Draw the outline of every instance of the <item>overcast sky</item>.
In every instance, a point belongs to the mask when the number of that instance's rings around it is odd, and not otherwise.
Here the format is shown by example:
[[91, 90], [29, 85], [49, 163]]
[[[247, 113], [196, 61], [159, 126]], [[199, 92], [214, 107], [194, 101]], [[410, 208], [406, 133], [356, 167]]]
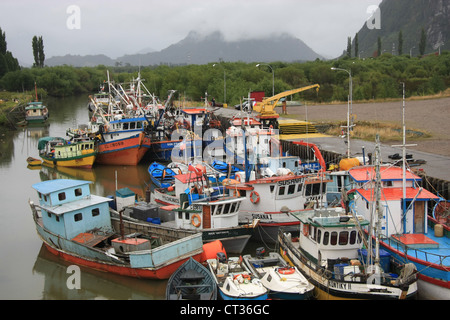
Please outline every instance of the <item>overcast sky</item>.
[[302, 40], [317, 53], [330, 57], [337, 57], [345, 49], [348, 36], [354, 37], [370, 16], [367, 11], [370, 6], [380, 4], [382, 0], [129, 0], [125, 1], [109, 0], [0, 0], [0, 28], [5, 32], [8, 48], [21, 63], [33, 63], [31, 42], [34, 35], [43, 37], [46, 58], [54, 56], [70, 54], [76, 55], [103, 54], [113, 58], [126, 54], [133, 54], [149, 48], [158, 51], [185, 38], [191, 30], [206, 34], [217, 30], [222, 32], [227, 40], [266, 36], [278, 33], [288, 33]]

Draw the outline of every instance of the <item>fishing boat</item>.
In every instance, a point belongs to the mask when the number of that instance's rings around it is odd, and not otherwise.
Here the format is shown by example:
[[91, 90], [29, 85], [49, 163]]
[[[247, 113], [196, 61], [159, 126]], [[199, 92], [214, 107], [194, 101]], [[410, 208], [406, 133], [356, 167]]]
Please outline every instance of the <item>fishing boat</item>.
[[47, 120], [49, 116], [49, 112], [47, 107], [41, 102], [36, 101], [34, 102], [29, 102], [25, 107], [25, 121], [29, 124], [43, 123]]
[[265, 256], [265, 248], [261, 247], [256, 249], [256, 254], [253, 258], [251, 255], [244, 255], [243, 260], [250, 271], [260, 279], [261, 283], [269, 290], [269, 299], [294, 300], [305, 300], [311, 298], [313, 294], [314, 288], [299, 271], [296, 267], [288, 265], [286, 261], [276, 252], [270, 252], [268, 256]]
[[[448, 244], [449, 237], [448, 226], [436, 220], [433, 216], [440, 203], [445, 203], [444, 199], [439, 197], [420, 186], [421, 178], [409, 170], [403, 171], [399, 166], [380, 166], [380, 178], [382, 183], [379, 201], [382, 207], [380, 215], [375, 218], [382, 225], [379, 245], [400, 263], [412, 262], [419, 272], [418, 277], [419, 297], [426, 299], [448, 299], [450, 295], [450, 249]], [[376, 172], [374, 166], [352, 168], [349, 172], [350, 176], [357, 186], [348, 192], [355, 197], [350, 203], [350, 207], [354, 207], [366, 218], [369, 214], [368, 208], [373, 207], [376, 200]]]
[[37, 191], [39, 198], [39, 204], [29, 201], [37, 232], [47, 249], [53, 254], [78, 265], [125, 276], [150, 279], [167, 279], [186, 261], [191, 257], [198, 261], [203, 254], [201, 234], [169, 233], [155, 225], [144, 225], [111, 217], [109, 203], [112, 199], [94, 195], [90, 193], [89, 185], [93, 182], [80, 180], [57, 179], [40, 182], [31, 186]]
[[403, 264], [399, 273], [395, 273], [390, 264], [390, 255], [380, 250], [377, 255], [377, 262], [368, 258], [369, 254], [367, 249], [363, 250], [363, 244], [368, 247], [367, 242], [360, 228], [369, 226], [370, 222], [358, 214], [348, 215], [343, 208], [337, 207], [334, 208], [318, 208], [291, 214], [301, 221], [299, 228], [301, 232], [298, 238], [294, 238], [290, 233], [286, 233], [281, 230], [278, 236], [280, 248], [280, 255], [293, 266], [296, 266], [306, 279], [316, 287], [315, 296], [322, 300], [347, 299], [379, 299], [383, 300], [414, 299], [417, 295], [417, 281], [416, 269], [413, 264]]
[[224, 254], [219, 253], [216, 259], [208, 259], [207, 262], [209, 269], [213, 276], [218, 288], [220, 298], [224, 300], [268, 300], [268, 290], [262, 285], [261, 281], [254, 276], [239, 257], [231, 257], [227, 258]]
[[[183, 173], [172, 176], [174, 181], [170, 180], [170, 186], [159, 188], [155, 188], [153, 191], [152, 201], [160, 205], [167, 206], [173, 205], [180, 206], [180, 197], [185, 195], [191, 193], [191, 189], [196, 190], [196, 200], [211, 196], [224, 195], [224, 189], [223, 182], [226, 181], [224, 176], [217, 176], [211, 173], [208, 177], [206, 166], [199, 164], [195, 165], [189, 164], [186, 169], [184, 164], [178, 164], [172, 163], [171, 170], [176, 171], [180, 170]], [[203, 190], [208, 191], [208, 193], [204, 193]]]
[[[98, 156], [96, 162], [100, 164], [109, 165], [137, 165], [148, 151], [151, 145], [146, 133], [146, 129], [149, 122], [144, 112], [133, 97], [128, 96], [120, 85], [118, 90], [110, 81], [108, 72], [109, 97], [107, 106], [90, 96], [90, 103], [89, 108], [92, 113], [89, 124], [89, 130], [99, 134], [100, 138], [98, 145]], [[116, 94], [116, 99], [110, 96]]]
[[168, 281], [166, 289], [166, 300], [217, 300], [217, 286], [212, 275], [209, 270], [196, 260], [190, 258], [172, 274]]
[[158, 162], [154, 162], [149, 165], [148, 171], [150, 175], [151, 180], [157, 188], [167, 188], [174, 184], [175, 176], [182, 173], [181, 169], [177, 167], [170, 168]]
[[29, 102], [25, 107], [25, 122], [28, 124], [41, 124], [46, 122], [49, 116], [49, 111], [48, 109], [42, 102], [38, 101], [37, 87], [35, 82], [35, 101], [33, 102]]
[[245, 223], [240, 223], [238, 218], [239, 214], [240, 205], [244, 198], [236, 197], [211, 196], [197, 199], [197, 194], [193, 193], [186, 196], [185, 200], [180, 199], [180, 206], [170, 208], [175, 214], [175, 228], [185, 230], [193, 230], [201, 233], [204, 242], [208, 242], [220, 240], [227, 252], [238, 254], [242, 253], [258, 226], [259, 220], [255, 219], [249, 220]]
[[[180, 194], [177, 202], [164, 198], [155, 204], [150, 202], [151, 197], [148, 190], [147, 202], [136, 202], [133, 194], [124, 209], [123, 216], [130, 219], [136, 219], [150, 223], [156, 223], [175, 232], [182, 230], [201, 234], [204, 244], [220, 240], [227, 252], [239, 254], [242, 252], [258, 226], [259, 220], [255, 219], [239, 224], [239, 208], [243, 198], [225, 195], [213, 189], [205, 177], [195, 178], [189, 174], [176, 175], [176, 180], [185, 187], [175, 187], [180, 190], [184, 190]], [[168, 205], [160, 206], [162, 202], [169, 201]], [[199, 185], [200, 180], [204, 182], [204, 188]], [[157, 190], [166, 190], [170, 188], [161, 188]], [[172, 194], [167, 197], [174, 197]]]
[[153, 184], [158, 188], [167, 188], [175, 185], [175, 176], [178, 175], [189, 173], [189, 168], [195, 168], [195, 170], [200, 171], [213, 184], [222, 183], [227, 177], [234, 178], [237, 171], [238, 172], [242, 172], [234, 166], [230, 166], [228, 171], [225, 170], [227, 164], [224, 165], [215, 163], [211, 165], [203, 161], [195, 162], [195, 161], [191, 163], [181, 162], [172, 162], [166, 165], [157, 162], [153, 162], [148, 169]]
[[277, 236], [280, 226], [295, 236], [299, 231], [299, 221], [290, 214], [310, 208], [319, 206], [326, 197], [326, 185], [329, 180], [326, 180], [323, 174], [317, 175], [295, 175], [289, 174], [279, 176], [275, 175], [271, 177], [259, 178], [243, 182], [237, 182], [229, 183], [225, 186], [228, 191], [246, 199], [241, 204], [240, 214], [239, 219], [243, 222], [249, 219], [260, 219], [260, 225], [259, 232], [255, 235], [258, 239], [268, 243], [276, 243]]
[[31, 166], [40, 166], [42, 163], [42, 161], [33, 157], [28, 157], [27, 160], [28, 165]]
[[147, 124], [147, 119], [143, 117], [133, 117], [110, 121], [109, 121], [104, 125], [100, 125], [100, 130], [101, 140], [98, 144], [98, 154], [96, 162], [99, 164], [110, 165], [137, 165], [142, 159], [151, 146], [146, 142], [146, 135], [144, 131]]
[[46, 137], [39, 139], [38, 144], [39, 156], [43, 159], [44, 164], [52, 166], [85, 168], [92, 168], [97, 156], [97, 148], [94, 140], [68, 140], [58, 137]]

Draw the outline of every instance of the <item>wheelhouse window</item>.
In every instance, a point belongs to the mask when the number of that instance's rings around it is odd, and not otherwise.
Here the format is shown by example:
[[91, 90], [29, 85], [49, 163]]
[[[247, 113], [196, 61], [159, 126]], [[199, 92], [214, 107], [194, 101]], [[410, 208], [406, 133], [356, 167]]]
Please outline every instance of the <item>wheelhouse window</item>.
[[353, 230], [354, 231], [351, 231], [350, 235], [350, 239], [349, 243], [352, 245], [356, 243], [357, 237], [357, 231]]
[[80, 188], [78, 188], [74, 190], [74, 193], [76, 197], [78, 197], [82, 195], [82, 189]]
[[82, 220], [82, 214], [80, 213], [78, 213], [74, 215], [74, 221], [77, 222]]
[[330, 235], [328, 231], [324, 232], [324, 235], [322, 244], [324, 245], [328, 245], [329, 243], [329, 241]]
[[348, 231], [343, 231], [339, 233], [339, 245], [346, 245], [348, 244], [349, 236], [349, 235]]
[[332, 231], [334, 232], [331, 232], [331, 236], [330, 243], [332, 245], [336, 245], [337, 243], [338, 237], [338, 233], [336, 231]]
[[99, 208], [95, 208], [93, 209], [92, 210], [92, 216], [95, 217], [100, 215], [100, 210]]
[[62, 201], [66, 199], [66, 195], [65, 192], [62, 192], [58, 194], [58, 197], [59, 201]]
[[294, 183], [292, 186], [291, 184], [288, 188], [288, 195], [294, 194], [295, 192], [295, 186], [296, 186]]

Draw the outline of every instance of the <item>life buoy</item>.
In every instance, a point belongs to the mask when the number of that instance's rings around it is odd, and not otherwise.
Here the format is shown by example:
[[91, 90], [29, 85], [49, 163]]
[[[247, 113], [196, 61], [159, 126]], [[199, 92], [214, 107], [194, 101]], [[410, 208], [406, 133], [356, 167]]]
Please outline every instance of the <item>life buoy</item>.
[[288, 174], [288, 176], [294, 176], [294, 174], [291, 170]]
[[240, 191], [237, 189], [233, 189], [233, 197], [240, 197]]
[[[194, 214], [193, 216], [192, 214], [191, 221], [192, 225], [197, 228], [201, 225], [201, 218], [198, 214]], [[196, 221], [197, 219], [197, 223]]]
[[235, 176], [235, 180], [239, 182], [241, 182], [241, 178], [239, 174], [236, 174]]
[[251, 278], [251, 276], [247, 274], [238, 274], [234, 276], [233, 281], [235, 281], [235, 280], [239, 282], [239, 283], [243, 283], [246, 282], [246, 283], [250, 282]]
[[250, 195], [250, 199], [253, 204], [255, 204], [259, 203], [260, 199], [260, 195], [256, 191], [252, 191]]
[[309, 234], [309, 225], [305, 224], [303, 226], [303, 233], [305, 237], [306, 235], [306, 238]]
[[277, 271], [279, 273], [285, 275], [289, 275], [294, 273], [295, 271], [296, 270], [292, 267], [286, 267], [282, 268], [278, 268]]

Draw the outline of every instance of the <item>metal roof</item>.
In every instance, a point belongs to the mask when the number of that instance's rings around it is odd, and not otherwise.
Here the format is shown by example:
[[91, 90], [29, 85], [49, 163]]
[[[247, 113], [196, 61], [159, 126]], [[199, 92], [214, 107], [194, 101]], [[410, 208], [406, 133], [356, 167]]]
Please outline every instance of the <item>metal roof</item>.
[[92, 183], [91, 181], [78, 180], [64, 179], [57, 179], [53, 180], [50, 180], [37, 183], [32, 185], [33, 188], [37, 191], [42, 194], [48, 194], [65, 189], [79, 186]]

